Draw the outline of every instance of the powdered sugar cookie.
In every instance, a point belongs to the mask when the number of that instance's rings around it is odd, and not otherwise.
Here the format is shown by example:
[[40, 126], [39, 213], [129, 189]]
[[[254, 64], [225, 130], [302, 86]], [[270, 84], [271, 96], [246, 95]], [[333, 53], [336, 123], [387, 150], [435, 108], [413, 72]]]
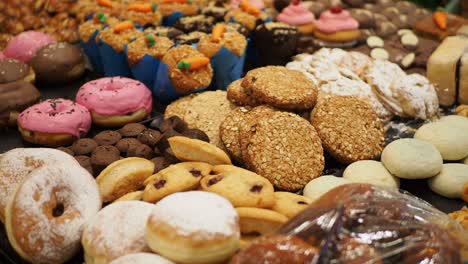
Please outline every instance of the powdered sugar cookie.
[[343, 178], [356, 183], [366, 183], [378, 186], [391, 188], [392, 189], [398, 189], [400, 184], [399, 178], [392, 175], [388, 171], [381, 162], [372, 160], [363, 160], [352, 163], [348, 166], [343, 173]]

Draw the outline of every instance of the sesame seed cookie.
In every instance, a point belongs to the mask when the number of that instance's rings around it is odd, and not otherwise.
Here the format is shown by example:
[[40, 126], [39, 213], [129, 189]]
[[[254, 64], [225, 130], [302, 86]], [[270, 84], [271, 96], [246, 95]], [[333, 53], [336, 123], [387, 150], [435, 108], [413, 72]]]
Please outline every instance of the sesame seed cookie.
[[187, 106], [187, 110], [182, 119], [187, 123], [189, 127], [198, 129], [206, 133], [209, 138], [211, 143], [222, 149], [225, 148], [219, 137], [219, 129], [220, 125], [225, 118], [236, 106], [227, 99], [225, 91], [208, 91], [199, 94], [194, 97]]
[[194, 94], [190, 94], [192, 95], [185, 96], [180, 98], [175, 101], [174, 101], [167, 106], [164, 113], [164, 118], [167, 119], [173, 116], [177, 116], [183, 119], [185, 114], [188, 109], [189, 109], [191, 101], [196, 95]]
[[249, 71], [244, 78], [242, 82], [242, 87], [245, 89], [246, 93], [266, 103], [282, 109], [294, 110], [309, 109], [313, 108], [316, 102], [318, 90], [315, 84], [300, 71], [293, 70], [280, 66], [268, 66]]
[[301, 189], [311, 180], [321, 174], [324, 168], [324, 160], [323, 151], [320, 138], [312, 125], [306, 120], [295, 114], [291, 113], [277, 111], [266, 117], [260, 119], [255, 125], [251, 127], [250, 132], [246, 139], [247, 143], [243, 152], [244, 161], [250, 169], [270, 180], [274, 186], [282, 190], [293, 191]]
[[383, 125], [376, 113], [367, 102], [357, 98], [348, 96], [333, 96], [322, 96], [317, 105], [312, 112], [311, 117], [312, 124], [316, 129], [326, 151], [340, 162], [346, 164], [361, 160], [366, 160], [375, 159], [381, 154], [384, 143], [384, 132]]
[[242, 84], [243, 79], [239, 79], [231, 83], [227, 88], [227, 98], [232, 102], [238, 105], [245, 106], [256, 106], [261, 105], [261, 102], [260, 102], [253, 97], [247, 94], [241, 84]]
[[235, 160], [242, 163], [242, 155], [240, 143], [239, 138], [239, 125], [245, 122], [245, 116], [251, 109], [243, 107], [238, 107], [229, 113], [221, 124], [219, 130], [220, 138], [224, 145], [229, 155]]

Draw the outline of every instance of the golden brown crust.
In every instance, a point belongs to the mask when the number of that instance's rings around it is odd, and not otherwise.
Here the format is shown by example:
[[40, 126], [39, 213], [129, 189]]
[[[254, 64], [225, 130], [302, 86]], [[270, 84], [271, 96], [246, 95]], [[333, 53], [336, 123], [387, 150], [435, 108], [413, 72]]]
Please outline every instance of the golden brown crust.
[[255, 29], [257, 25], [257, 21], [260, 19], [265, 19], [267, 14], [263, 13], [262, 13], [257, 17], [242, 11], [243, 10], [237, 9], [236, 10], [232, 10], [227, 13], [225, 17], [225, 22], [227, 23], [231, 21], [231, 18], [238, 23], [244, 26], [249, 30], [251, 31]]
[[376, 159], [382, 153], [384, 142], [384, 131], [382, 122], [369, 104], [365, 101], [354, 97], [344, 96], [328, 96], [322, 97], [310, 115], [312, 124], [316, 129], [326, 151], [340, 162], [347, 164], [355, 161]]
[[112, 116], [102, 115], [98, 114], [91, 110], [91, 114], [94, 125], [95, 124], [102, 127], [121, 127], [129, 123], [134, 123], [139, 122], [145, 119], [149, 114], [150, 113], [147, 113], [145, 109], [141, 109], [137, 111], [136, 111], [131, 114], [123, 115], [116, 115]]
[[182, 93], [186, 93], [191, 91], [197, 89], [209, 86], [211, 82], [213, 75], [213, 70], [210, 64], [204, 67], [194, 70], [182, 70], [177, 67], [178, 62], [185, 58], [205, 56], [191, 46], [187, 45], [182, 45], [177, 47], [170, 49], [163, 58], [162, 62], [168, 65], [169, 77], [173, 85], [177, 92]]
[[464, 228], [464, 229], [468, 230], [468, 209], [466, 206], [461, 209], [457, 211], [450, 213], [449, 216], [454, 219], [461, 224]]
[[196, 96], [198, 95], [194, 94], [191, 94], [184, 97], [182, 97], [171, 103], [166, 107], [164, 114], [164, 118], [167, 119], [173, 116], [177, 116], [183, 119], [186, 113], [190, 108], [190, 104], [192, 99]]
[[212, 57], [223, 47], [240, 57], [244, 54], [247, 45], [247, 41], [245, 37], [241, 34], [236, 31], [229, 31], [225, 32], [219, 42], [213, 42], [211, 34], [201, 38], [197, 45], [198, 50], [210, 58]]
[[[171, 47], [174, 45], [173, 41], [165, 37], [159, 37], [151, 33], [139, 37], [139, 38], [127, 45], [127, 50], [126, 52], [128, 61], [131, 66], [136, 64], [147, 54], [157, 59], [161, 59], [169, 49]], [[148, 47], [147, 40], [147, 35], [151, 35], [154, 39], [155, 43], [152, 47]]]
[[22, 136], [25, 141], [35, 144], [50, 147], [54, 147], [67, 146], [73, 143], [77, 139], [73, 135], [69, 134], [62, 133], [56, 134], [32, 131], [25, 129], [18, 125], [18, 129]]
[[194, 4], [188, 4], [170, 3], [166, 3], [165, 4], [163, 0], [159, 0], [155, 2], [158, 4], [158, 10], [164, 17], [168, 16], [177, 11], [181, 12], [182, 13], [187, 16], [197, 15], [198, 11], [198, 6]]
[[144, 12], [130, 11], [126, 11], [121, 13], [120, 19], [127, 19], [133, 21], [139, 25], [143, 26], [148, 25], [155, 25], [155, 26], [160, 24], [162, 20], [162, 16], [160, 12], [158, 10], [154, 12]]
[[245, 122], [245, 116], [250, 109], [242, 107], [238, 107], [230, 112], [225, 118], [221, 124], [219, 130], [220, 138], [230, 156], [235, 160], [242, 163], [242, 155], [240, 143], [239, 126]]
[[120, 33], [115, 33], [113, 29], [113, 28], [110, 27], [103, 30], [98, 34], [97, 38], [101, 40], [112, 47], [116, 52], [122, 52], [124, 48], [124, 44], [125, 45], [131, 42], [134, 38], [138, 38], [139, 36], [143, 34], [140, 30], [132, 29], [126, 30]]
[[227, 98], [232, 102], [238, 105], [245, 106], [257, 106], [262, 104], [258, 100], [251, 96], [247, 94], [241, 84], [242, 84], [243, 79], [239, 79], [231, 83], [227, 88]]
[[322, 32], [318, 30], [315, 30], [314, 33], [315, 37], [316, 37], [322, 40], [332, 42], [347, 42], [357, 40], [360, 36], [361, 32], [358, 30], [339, 31], [331, 34]]

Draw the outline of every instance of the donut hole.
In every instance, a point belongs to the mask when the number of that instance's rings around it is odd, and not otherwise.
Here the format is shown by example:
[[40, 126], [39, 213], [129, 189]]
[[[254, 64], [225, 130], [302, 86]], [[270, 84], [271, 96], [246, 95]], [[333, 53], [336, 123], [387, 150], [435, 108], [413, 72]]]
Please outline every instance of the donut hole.
[[64, 213], [65, 207], [64, 209], [64, 204], [62, 203], [57, 203], [55, 207], [52, 210], [52, 216], [55, 217], [59, 217], [63, 215]]

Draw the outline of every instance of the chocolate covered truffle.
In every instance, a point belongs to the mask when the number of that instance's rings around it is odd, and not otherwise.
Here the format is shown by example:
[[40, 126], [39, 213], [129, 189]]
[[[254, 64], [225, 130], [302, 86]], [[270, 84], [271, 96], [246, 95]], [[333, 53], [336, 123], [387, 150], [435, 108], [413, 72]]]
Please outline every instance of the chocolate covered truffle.
[[140, 142], [147, 145], [151, 147], [153, 147], [161, 140], [162, 136], [162, 134], [158, 131], [151, 129], [147, 128], [149, 129], [145, 129], [137, 138]]
[[8, 58], [0, 59], [0, 84], [3, 84], [21, 80], [28, 82], [34, 82], [35, 78], [34, 72], [30, 66], [23, 62], [15, 59]]
[[127, 151], [127, 157], [142, 157], [140, 158], [150, 159], [154, 157], [154, 153], [152, 149], [152, 148], [147, 145], [143, 144], [136, 144], [132, 145], [129, 145], [129, 147]]
[[129, 149], [132, 146], [137, 145], [141, 145], [142, 143], [138, 140], [135, 138], [123, 138], [116, 143], [115, 147], [122, 153], [126, 153]]

